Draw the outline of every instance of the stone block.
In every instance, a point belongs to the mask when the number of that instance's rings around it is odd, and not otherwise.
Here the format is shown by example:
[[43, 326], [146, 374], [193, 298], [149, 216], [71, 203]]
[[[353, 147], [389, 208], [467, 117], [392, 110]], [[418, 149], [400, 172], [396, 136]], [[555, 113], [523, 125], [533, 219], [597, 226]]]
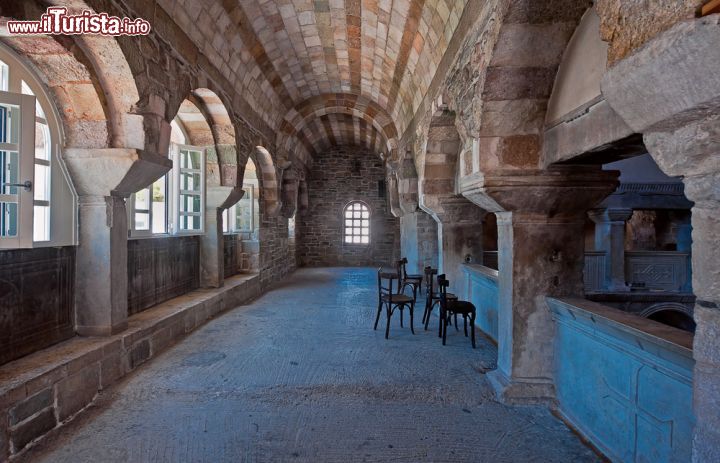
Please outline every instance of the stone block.
[[51, 388], [47, 388], [21, 402], [9, 410], [8, 417], [10, 426], [14, 426], [45, 408], [53, 406], [53, 397]]
[[520, 68], [490, 67], [487, 72], [486, 83], [482, 97], [488, 101], [526, 99], [545, 99], [550, 96], [555, 77], [556, 67], [528, 67]]
[[129, 351], [128, 356], [128, 366], [130, 370], [134, 369], [139, 365], [146, 361], [151, 356], [150, 342], [147, 338], [135, 343]]
[[100, 363], [100, 388], [104, 390], [121, 378], [125, 373], [125, 369], [122, 355], [118, 352], [105, 357]]
[[23, 449], [31, 441], [45, 434], [56, 426], [57, 424], [53, 409], [49, 408], [42, 412], [33, 418], [24, 422], [13, 429], [10, 434], [10, 438], [12, 446], [12, 453], [17, 453]]
[[55, 387], [55, 393], [57, 404], [58, 419], [62, 422], [91, 403], [97, 394], [100, 387], [99, 365], [95, 364], [84, 369], [75, 374], [68, 377], [57, 383]]

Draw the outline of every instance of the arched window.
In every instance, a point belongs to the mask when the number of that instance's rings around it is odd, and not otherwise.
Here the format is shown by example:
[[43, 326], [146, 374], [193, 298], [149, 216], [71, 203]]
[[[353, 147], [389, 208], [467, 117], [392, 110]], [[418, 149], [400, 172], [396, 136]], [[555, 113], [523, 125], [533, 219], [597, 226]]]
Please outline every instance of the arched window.
[[59, 151], [61, 130], [56, 112], [42, 86], [41, 82], [12, 50], [0, 44], [0, 91], [7, 92], [0, 94], [0, 142], [3, 146], [0, 152], [0, 248], [51, 246], [75, 245], [76, 205], [75, 195], [65, 174]]
[[344, 242], [348, 244], [368, 244], [370, 233], [370, 212], [367, 205], [359, 201], [353, 201], [346, 206], [344, 210]]

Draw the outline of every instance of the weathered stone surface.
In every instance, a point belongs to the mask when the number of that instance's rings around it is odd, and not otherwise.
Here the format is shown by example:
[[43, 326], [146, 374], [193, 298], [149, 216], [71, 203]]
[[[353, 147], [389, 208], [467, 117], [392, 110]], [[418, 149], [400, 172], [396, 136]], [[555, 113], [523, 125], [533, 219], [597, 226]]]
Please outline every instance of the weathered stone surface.
[[9, 425], [14, 426], [45, 408], [49, 407], [53, 405], [53, 398], [52, 389], [48, 388], [28, 398], [9, 410]]
[[55, 427], [57, 423], [53, 409], [46, 409], [35, 417], [22, 423], [13, 429], [10, 434], [13, 453], [16, 453], [25, 447], [31, 441], [43, 435]]
[[91, 365], [77, 373], [66, 378], [55, 385], [55, 393], [57, 404], [57, 412], [59, 421], [63, 421], [79, 411], [91, 403], [97, 394], [100, 388], [99, 379], [99, 367], [96, 365]]
[[693, 18], [699, 7], [706, 2], [702, 0], [685, 0], [666, 2], [639, 3], [620, 0], [600, 0], [595, 3], [601, 19], [601, 32], [603, 39], [610, 43], [608, 58], [609, 63], [612, 64], [626, 57], [645, 43], [683, 19]]
[[[392, 265], [399, 257], [400, 244], [399, 235], [399, 221], [388, 212], [386, 200], [378, 189], [378, 182], [385, 179], [385, 170], [380, 160], [361, 148], [347, 147], [330, 150], [318, 156], [308, 177], [309, 211], [297, 221], [299, 262], [303, 265], [313, 266], [334, 265]], [[363, 201], [370, 208], [370, 230], [369, 245], [343, 243], [344, 231], [344, 208], [350, 201]]]

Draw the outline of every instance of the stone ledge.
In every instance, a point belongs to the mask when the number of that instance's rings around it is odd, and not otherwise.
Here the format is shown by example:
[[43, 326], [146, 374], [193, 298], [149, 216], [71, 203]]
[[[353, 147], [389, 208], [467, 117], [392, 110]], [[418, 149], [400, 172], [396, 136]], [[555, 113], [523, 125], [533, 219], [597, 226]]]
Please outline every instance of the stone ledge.
[[259, 274], [243, 274], [226, 279], [223, 288], [201, 289], [170, 300], [130, 317], [128, 330], [110, 337], [77, 337], [9, 363], [0, 367], [0, 461], [6, 461], [24, 450], [28, 444], [71, 419], [93, 401], [99, 392], [108, 387], [130, 372], [221, 312], [245, 303], [261, 295]]

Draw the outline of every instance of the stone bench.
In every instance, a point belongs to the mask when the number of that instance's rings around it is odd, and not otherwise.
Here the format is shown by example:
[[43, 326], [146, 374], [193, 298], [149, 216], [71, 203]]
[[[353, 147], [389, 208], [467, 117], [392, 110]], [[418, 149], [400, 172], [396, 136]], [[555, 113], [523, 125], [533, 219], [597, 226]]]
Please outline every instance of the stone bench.
[[99, 392], [109, 387], [130, 372], [221, 312], [245, 303], [259, 296], [261, 291], [259, 274], [242, 274], [226, 279], [223, 287], [197, 290], [163, 303], [130, 317], [128, 330], [110, 337], [77, 337], [4, 365], [0, 369], [0, 461], [5, 461], [23, 451], [31, 442], [67, 422], [93, 402]]

